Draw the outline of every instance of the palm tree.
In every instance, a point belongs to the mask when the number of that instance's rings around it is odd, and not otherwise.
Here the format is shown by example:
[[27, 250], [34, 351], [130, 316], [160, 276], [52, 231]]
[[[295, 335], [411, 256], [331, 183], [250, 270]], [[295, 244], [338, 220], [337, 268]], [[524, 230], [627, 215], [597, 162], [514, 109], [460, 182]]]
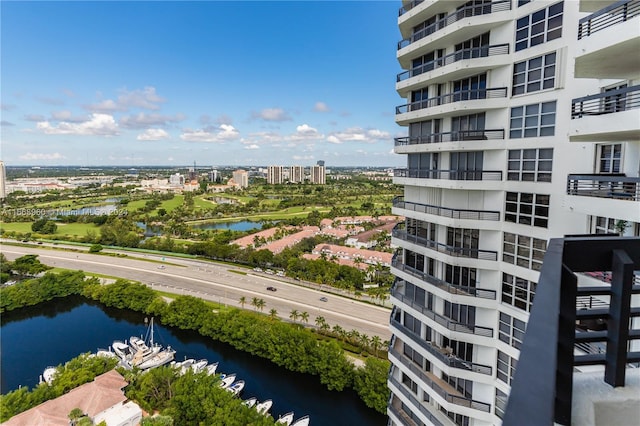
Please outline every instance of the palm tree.
[[380, 348], [382, 344], [382, 341], [380, 337], [376, 335], [374, 335], [371, 339], [371, 344], [374, 351], [375, 356], [377, 357], [378, 355], [378, 351]]
[[308, 323], [309, 317], [309, 313], [305, 311], [300, 314], [300, 317], [303, 322]]
[[317, 316], [315, 319], [315, 323], [318, 328], [322, 328], [322, 325], [326, 324], [326, 321], [324, 317], [322, 316]]
[[258, 299], [256, 307], [262, 311], [266, 305], [266, 303], [264, 299], [260, 298], [261, 299]]
[[292, 310], [290, 313], [289, 318], [296, 322], [300, 314], [299, 313], [297, 310]]
[[342, 339], [344, 330], [343, 329], [341, 326], [336, 324], [336, 325], [333, 326], [332, 330], [340, 339], [341, 337]]
[[243, 309], [247, 301], [245, 296], [242, 296], [241, 298], [240, 296], [239, 303]]
[[257, 310], [259, 302], [257, 301], [260, 300], [256, 297], [253, 297], [251, 301], [251, 305], [254, 306], [254, 309]]
[[277, 318], [277, 310], [273, 308], [271, 310], [270, 308], [269, 315], [270, 319], [274, 320], [275, 319]]
[[361, 345], [363, 349], [368, 351], [370, 346], [370, 342], [371, 342], [369, 338], [366, 334], [362, 333], [359, 338], [360, 342]]

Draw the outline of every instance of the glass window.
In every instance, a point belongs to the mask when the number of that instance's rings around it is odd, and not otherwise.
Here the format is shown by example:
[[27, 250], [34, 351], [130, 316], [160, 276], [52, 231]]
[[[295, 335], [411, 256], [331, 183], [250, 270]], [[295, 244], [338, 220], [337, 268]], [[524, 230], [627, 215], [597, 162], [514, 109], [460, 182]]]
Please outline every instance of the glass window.
[[556, 52], [545, 55], [514, 64], [512, 84], [512, 95], [514, 96], [555, 87], [556, 57]]
[[[516, 41], [515, 49], [518, 51], [556, 39], [562, 36], [563, 2], [560, 2], [527, 16], [521, 18], [517, 21], [515, 41]], [[519, 1], [518, 6], [522, 6]]]
[[555, 132], [556, 101], [534, 104], [511, 108], [510, 131], [510, 139], [536, 137], [553, 136]]

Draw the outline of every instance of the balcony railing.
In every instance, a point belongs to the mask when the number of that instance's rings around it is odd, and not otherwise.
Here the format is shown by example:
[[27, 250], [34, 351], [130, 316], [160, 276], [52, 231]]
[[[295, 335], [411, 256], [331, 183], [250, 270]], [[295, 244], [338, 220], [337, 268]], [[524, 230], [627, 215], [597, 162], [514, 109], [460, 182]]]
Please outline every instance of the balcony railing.
[[417, 399], [415, 395], [404, 386], [396, 379], [392, 377], [389, 377], [389, 382], [393, 384], [413, 405], [435, 425], [439, 426], [443, 426], [443, 424]]
[[394, 257], [391, 262], [391, 266], [402, 271], [420, 279], [420, 280], [435, 286], [452, 294], [467, 296], [473, 296], [492, 300], [496, 300], [496, 292], [493, 290], [489, 290], [473, 287], [468, 287], [451, 284], [441, 279], [432, 276], [424, 272], [410, 266], [404, 264]]
[[392, 397], [391, 401], [388, 405], [388, 409], [399, 421], [402, 426], [418, 426], [418, 423], [411, 418], [409, 414], [402, 410], [398, 403], [399, 399]]
[[[436, 21], [432, 24], [414, 33], [410, 38], [401, 40], [398, 44], [398, 50], [403, 48], [446, 27], [462, 19], [475, 16], [479, 16], [511, 9], [511, 0], [501, 0], [479, 5], [474, 5], [463, 7]], [[402, 7], [399, 14], [401, 15], [410, 9], [406, 9], [404, 12]], [[415, 6], [415, 4], [410, 7]]]
[[640, 177], [632, 177], [609, 175], [577, 175], [569, 174], [567, 180], [567, 194], [571, 195], [591, 197], [617, 199], [635, 201], [640, 201]]
[[[551, 239], [546, 252], [537, 287], [535, 299], [528, 323], [503, 422], [503, 426], [566, 425], [575, 424], [572, 420], [573, 378], [574, 366], [604, 364], [604, 381], [614, 387], [624, 386], [628, 363], [640, 363], [640, 352], [632, 352], [631, 340], [640, 339], [640, 329], [630, 319], [640, 317], [640, 308], [632, 306], [632, 300], [640, 291], [633, 283], [634, 271], [640, 270], [640, 238], [591, 235]], [[591, 271], [612, 271], [612, 284], [598, 287], [579, 286], [577, 274]], [[611, 301], [608, 308], [576, 309], [577, 296], [607, 295]], [[606, 353], [584, 354], [574, 354], [575, 343], [594, 342], [606, 342]], [[576, 326], [588, 319], [591, 324], [606, 324], [606, 330], [597, 330], [594, 326], [585, 331], [578, 331]]]
[[497, 211], [462, 209], [454, 209], [438, 206], [405, 201], [403, 196], [399, 196], [394, 198], [392, 203], [393, 207], [429, 214], [455, 219], [483, 220], [498, 221], [500, 220], [500, 211]]
[[409, 11], [424, 1], [425, 0], [415, 0], [399, 8], [399, 12], [398, 16], [402, 16], [405, 13]]
[[572, 108], [571, 115], [572, 119], [578, 119], [587, 116], [610, 114], [635, 109], [640, 108], [640, 85], [609, 91], [572, 100]]
[[629, 20], [636, 16], [640, 15], [640, 0], [624, 0], [615, 3], [596, 12], [584, 18], [580, 19], [578, 29], [578, 39], [581, 39], [606, 28], [610, 27]]
[[412, 242], [448, 255], [458, 257], [464, 257], [476, 259], [495, 261], [497, 260], [497, 252], [493, 251], [477, 249], [459, 247], [448, 245], [422, 237], [415, 235], [410, 235], [404, 230], [396, 228], [392, 230], [392, 236], [401, 239], [405, 241]]
[[[442, 349], [425, 340], [414, 332], [406, 328], [397, 321], [391, 320], [392, 325], [399, 329], [404, 333], [414, 342], [445, 364], [452, 368], [456, 368], [488, 375], [492, 375], [492, 367], [463, 360], [452, 354], [448, 354]], [[403, 356], [398, 350], [392, 348], [388, 352], [394, 354], [399, 358]], [[399, 292], [397, 296], [394, 293], [394, 297], [402, 296]]]
[[457, 102], [485, 99], [503, 98], [507, 97], [507, 87], [502, 87], [500, 88], [479, 89], [471, 90], [459, 91], [452, 93], [402, 105], [396, 107], [396, 114], [403, 114], [409, 112]]
[[[468, 398], [450, 393], [439, 384], [427, 373], [405, 357], [400, 354], [399, 359], [403, 365], [415, 374], [441, 397], [446, 401], [450, 403], [486, 412], [490, 412], [491, 406], [490, 404]], [[390, 376], [389, 381], [401, 390], [406, 397], [413, 396], [410, 391], [394, 378]]]
[[[436, 313], [425, 307], [418, 304], [414, 301], [396, 291], [392, 296], [422, 313], [426, 317], [430, 319], [451, 331], [477, 335], [487, 337], [493, 337], [493, 329], [491, 328], [469, 324], [458, 323], [442, 315]], [[394, 324], [398, 322], [392, 318], [391, 323]]]
[[499, 44], [501, 45], [485, 46], [476, 48], [462, 49], [448, 55], [433, 60], [407, 71], [397, 74], [397, 83], [405, 80], [434, 70], [454, 63], [459, 61], [477, 58], [483, 58], [491, 56], [509, 54], [509, 44]]
[[494, 181], [498, 181], [502, 180], [502, 171], [486, 171], [464, 170], [438, 170], [408, 169], [394, 169], [394, 177], [417, 178], [450, 180], [485, 181], [489, 180]]
[[500, 140], [504, 139], [504, 129], [488, 129], [486, 130], [475, 130], [448, 132], [436, 133], [412, 137], [402, 137], [394, 138], [395, 146], [402, 146], [424, 144], [438, 143], [481, 140]]

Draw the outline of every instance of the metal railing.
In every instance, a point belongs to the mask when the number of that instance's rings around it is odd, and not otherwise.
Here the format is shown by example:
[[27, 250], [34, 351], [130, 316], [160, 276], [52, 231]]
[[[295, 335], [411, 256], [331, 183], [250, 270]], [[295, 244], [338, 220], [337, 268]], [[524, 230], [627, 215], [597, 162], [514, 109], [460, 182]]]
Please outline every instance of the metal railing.
[[505, 133], [504, 129], [488, 129], [486, 130], [474, 130], [447, 132], [435, 133], [425, 135], [410, 137], [400, 137], [394, 138], [395, 146], [402, 146], [422, 144], [453, 142], [465, 141], [498, 140], [504, 139]]
[[448, 255], [458, 257], [464, 257], [476, 259], [495, 261], [497, 260], [497, 252], [493, 251], [477, 249], [458, 247], [445, 244], [415, 235], [408, 234], [405, 230], [396, 228], [392, 230], [392, 236], [408, 242], [412, 242]]
[[509, 44], [499, 44], [501, 45], [484, 46], [475, 48], [463, 49], [436, 59], [432, 60], [410, 70], [397, 74], [397, 83], [405, 80], [442, 67], [448, 65], [464, 60], [479, 58], [483, 58], [498, 55], [504, 55], [509, 53]]
[[405, 13], [409, 11], [424, 1], [425, 0], [414, 0], [409, 3], [399, 8], [399, 11], [398, 16], [402, 16]]
[[[456, 368], [488, 375], [492, 375], [492, 368], [493, 367], [463, 360], [452, 354], [445, 354], [442, 349], [423, 339], [419, 335], [403, 326], [398, 321], [392, 320], [391, 323], [409, 337], [414, 342], [434, 356], [446, 365], [452, 368]], [[402, 354], [394, 348], [389, 349], [389, 353], [393, 353], [400, 358]]]
[[431, 421], [432, 421], [434, 425], [443, 426], [443, 424], [439, 421], [435, 417], [411, 392], [396, 379], [393, 377], [389, 377], [388, 381], [396, 387], [415, 407]]
[[[450, 403], [486, 412], [490, 412], [491, 404], [486, 403], [461, 396], [452, 394], [448, 392], [431, 378], [420, 368], [407, 359], [406, 357], [400, 356], [399, 360], [402, 364], [419, 377], [426, 384], [438, 394], [441, 398]], [[390, 376], [389, 381], [399, 388], [404, 395], [408, 397], [413, 396], [410, 391], [394, 378]]]
[[599, 31], [629, 20], [640, 14], [640, 0], [623, 0], [610, 5], [584, 18], [580, 19], [578, 27], [578, 38], [579, 40]]
[[444, 207], [405, 201], [403, 196], [398, 196], [393, 199], [392, 204], [393, 207], [429, 214], [455, 219], [483, 220], [498, 221], [500, 220], [500, 211], [461, 209], [455, 209]]
[[502, 180], [502, 171], [465, 170], [437, 170], [433, 169], [429, 170], [405, 168], [394, 169], [394, 177], [420, 178], [431, 179], [454, 180], [481, 181], [498, 181]]
[[455, 285], [438, 278], [432, 276], [424, 272], [410, 266], [406, 265], [394, 257], [391, 262], [391, 266], [417, 278], [427, 283], [439, 288], [452, 294], [464, 296], [472, 296], [492, 300], [496, 300], [496, 293], [494, 290], [490, 290], [473, 287]]
[[[503, 426], [572, 425], [573, 374], [575, 366], [604, 364], [604, 381], [614, 387], [624, 386], [628, 363], [640, 363], [640, 352], [631, 352], [630, 340], [640, 339], [640, 331], [630, 319], [640, 316], [640, 307], [632, 307], [632, 295], [640, 295], [640, 287], [634, 285], [634, 271], [640, 270], [640, 237], [616, 237], [604, 235], [591, 235], [550, 239], [538, 282], [534, 304], [530, 315], [503, 422]], [[591, 271], [612, 271], [611, 285], [595, 286], [579, 286], [577, 274]], [[576, 309], [577, 296], [606, 295], [611, 301], [608, 308]], [[575, 354], [575, 343], [606, 342], [605, 353]], [[607, 324], [603, 331], [587, 324]]]
[[387, 408], [398, 420], [402, 426], [418, 426], [418, 424], [412, 419], [410, 415], [394, 404], [395, 401], [399, 401], [399, 399], [394, 400], [392, 399]]
[[[493, 329], [488, 327], [479, 326], [471, 324], [465, 324], [454, 321], [442, 315], [438, 314], [427, 308], [418, 304], [414, 301], [396, 291], [392, 296], [422, 313], [426, 317], [446, 328], [451, 331], [487, 337], [493, 337]], [[398, 322], [391, 318], [391, 323]]]
[[[484, 15], [497, 12], [511, 10], [511, 0], [501, 0], [479, 5], [472, 5], [461, 8], [437, 20], [432, 24], [412, 34], [410, 38], [401, 40], [397, 46], [398, 50], [403, 48], [446, 27], [462, 19], [471, 17]], [[400, 10], [400, 16], [407, 11], [416, 5], [417, 3], [404, 11], [402, 7]]]
[[567, 195], [571, 195], [591, 197], [617, 199], [635, 201], [640, 201], [640, 177], [632, 177], [608, 175], [578, 175], [570, 174], [567, 178]]
[[459, 91], [452, 93], [402, 105], [396, 107], [396, 114], [403, 114], [409, 112], [457, 102], [485, 99], [506, 98], [507, 96], [507, 88], [505, 87], [498, 88], [480, 89]]
[[574, 99], [572, 101], [571, 119], [578, 119], [585, 116], [604, 115], [640, 108], [640, 85], [623, 88]]

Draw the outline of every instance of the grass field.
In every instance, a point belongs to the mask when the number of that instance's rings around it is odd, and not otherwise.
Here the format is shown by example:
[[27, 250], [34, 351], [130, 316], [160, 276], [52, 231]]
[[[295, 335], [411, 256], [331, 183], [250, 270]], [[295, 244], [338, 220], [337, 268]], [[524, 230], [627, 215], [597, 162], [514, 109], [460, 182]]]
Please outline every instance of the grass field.
[[[57, 227], [56, 235], [86, 236], [88, 230], [91, 230], [98, 234], [100, 228], [92, 223], [71, 223], [67, 224], [63, 223], [56, 223]], [[22, 233], [28, 233], [32, 232], [31, 228], [32, 222], [12, 222], [6, 223], [0, 223], [0, 229], [2, 229], [6, 232], [11, 231]]]

